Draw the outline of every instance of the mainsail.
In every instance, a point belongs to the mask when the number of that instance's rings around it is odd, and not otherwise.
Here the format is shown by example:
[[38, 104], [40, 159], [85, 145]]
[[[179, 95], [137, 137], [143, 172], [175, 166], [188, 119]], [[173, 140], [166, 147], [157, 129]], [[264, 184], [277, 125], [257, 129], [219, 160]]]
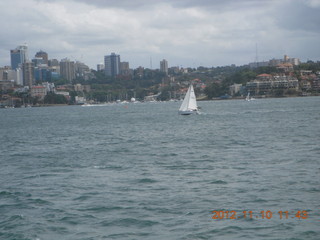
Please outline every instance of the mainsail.
[[193, 85], [191, 84], [180, 107], [179, 111], [181, 112], [188, 111], [197, 111], [198, 109], [197, 105], [196, 98], [194, 90]]

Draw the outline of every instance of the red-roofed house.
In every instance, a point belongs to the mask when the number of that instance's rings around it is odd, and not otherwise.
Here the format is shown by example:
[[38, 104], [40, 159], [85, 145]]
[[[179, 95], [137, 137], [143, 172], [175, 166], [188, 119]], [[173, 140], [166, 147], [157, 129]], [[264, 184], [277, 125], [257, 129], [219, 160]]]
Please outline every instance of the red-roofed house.
[[277, 67], [277, 69], [279, 69], [283, 71], [284, 72], [289, 72], [293, 71], [293, 65], [290, 63], [281, 63], [283, 64], [278, 64]]
[[39, 97], [40, 99], [44, 99], [44, 98], [47, 94], [47, 88], [43, 86], [32, 86], [31, 89], [31, 97]]
[[259, 80], [264, 81], [268, 81], [272, 80], [272, 75], [264, 73], [257, 76], [258, 81]]

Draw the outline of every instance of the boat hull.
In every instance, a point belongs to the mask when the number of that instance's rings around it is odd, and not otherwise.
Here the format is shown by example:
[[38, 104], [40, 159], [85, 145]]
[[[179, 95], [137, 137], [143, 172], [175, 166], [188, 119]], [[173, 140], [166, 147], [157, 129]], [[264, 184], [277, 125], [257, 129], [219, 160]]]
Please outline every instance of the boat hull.
[[179, 114], [182, 115], [189, 115], [194, 114], [198, 114], [200, 113], [196, 110], [188, 110], [186, 111], [179, 111]]

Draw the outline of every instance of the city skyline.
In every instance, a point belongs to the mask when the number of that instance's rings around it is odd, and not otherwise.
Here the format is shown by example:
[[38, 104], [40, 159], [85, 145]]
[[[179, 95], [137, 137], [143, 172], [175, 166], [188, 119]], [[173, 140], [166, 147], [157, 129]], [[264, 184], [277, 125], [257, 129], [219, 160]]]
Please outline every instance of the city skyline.
[[170, 66], [192, 67], [203, 66], [207, 67], [231, 65], [243, 65], [256, 60], [262, 61], [274, 58], [280, 58], [284, 55], [295, 56], [303, 61], [320, 59], [320, 47], [318, 43], [320, 32], [318, 25], [320, 18], [318, 12], [320, 8], [320, 0], [297, 0], [269, 1], [245, 0], [240, 2], [228, 1], [189, 0], [181, 2], [177, 0], [156, 2], [140, 0], [134, 2], [128, 1], [112, 1], [82, 0], [56, 1], [31, 0], [21, 1], [13, 0], [0, 2], [0, 20], [6, 23], [6, 31], [0, 38], [0, 66], [10, 65], [10, 50], [19, 45], [28, 44], [30, 57], [41, 49], [48, 53], [50, 59], [59, 59], [67, 58], [83, 62], [95, 70], [97, 64], [104, 62], [104, 56], [113, 52], [119, 54], [123, 60], [130, 62], [130, 68], [136, 68], [140, 66], [151, 68], [152, 62], [156, 63], [153, 68], [159, 68], [159, 64], [162, 59], [166, 59]]

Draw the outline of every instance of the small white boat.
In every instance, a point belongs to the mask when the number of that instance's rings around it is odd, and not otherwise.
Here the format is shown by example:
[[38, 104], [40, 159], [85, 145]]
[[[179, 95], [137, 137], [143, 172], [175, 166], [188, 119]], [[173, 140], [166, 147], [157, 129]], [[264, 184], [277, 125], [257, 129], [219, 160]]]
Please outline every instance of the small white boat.
[[179, 113], [180, 115], [184, 115], [199, 114], [196, 98], [193, 86], [191, 83], [190, 85], [183, 101], [179, 109]]
[[250, 92], [248, 92], [248, 93], [245, 100], [248, 101], [255, 100], [255, 98], [251, 97], [250, 96]]

